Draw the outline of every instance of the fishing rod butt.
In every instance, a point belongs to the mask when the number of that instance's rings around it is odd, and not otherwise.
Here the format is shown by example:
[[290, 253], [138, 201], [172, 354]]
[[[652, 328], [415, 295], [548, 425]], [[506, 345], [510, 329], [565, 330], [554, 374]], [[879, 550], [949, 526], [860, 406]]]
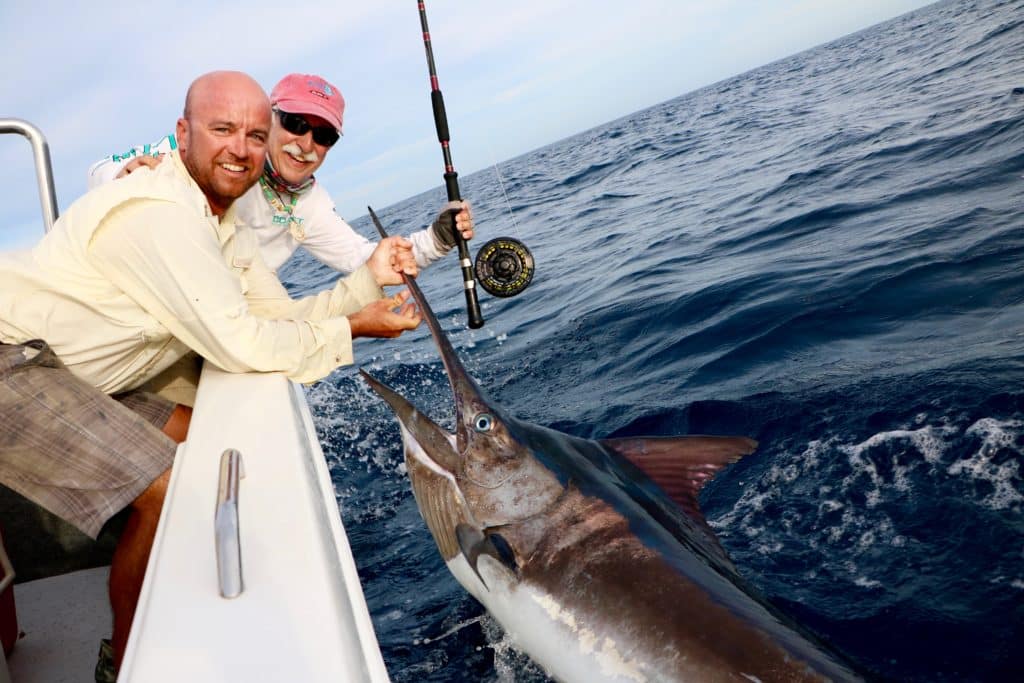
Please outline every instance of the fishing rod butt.
[[466, 295], [468, 322], [468, 327], [472, 329], [478, 329], [484, 326], [485, 321], [480, 310], [475, 288], [467, 288], [465, 291]]
[[483, 326], [485, 322], [479, 304], [473, 267], [467, 242], [456, 229], [455, 233], [465, 294], [468, 320], [468, 326], [473, 329], [477, 329]]

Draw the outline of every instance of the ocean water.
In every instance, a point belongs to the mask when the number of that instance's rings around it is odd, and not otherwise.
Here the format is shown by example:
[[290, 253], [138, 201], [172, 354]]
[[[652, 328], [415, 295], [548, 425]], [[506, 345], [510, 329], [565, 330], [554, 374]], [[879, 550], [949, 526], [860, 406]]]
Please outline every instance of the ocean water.
[[[474, 201], [479, 244], [503, 234], [528, 243], [538, 263], [534, 283], [517, 298], [481, 296], [486, 327], [468, 331], [455, 256], [423, 272], [420, 283], [468, 367], [492, 398], [522, 418], [585, 437], [695, 433], [744, 434], [760, 440], [759, 450], [720, 474], [701, 494], [704, 512], [741, 572], [775, 602], [878, 678], [905, 681], [1010, 681], [1024, 669], [1024, 216], [1024, 2], [983, 0], [940, 3], [603, 125], [462, 179], [463, 194]], [[307, 389], [386, 663], [394, 681], [545, 681], [444, 568], [406, 482], [395, 419], [350, 368]], [[393, 341], [359, 340], [356, 359], [445, 425], [454, 412], [443, 369], [425, 328]], [[443, 198], [441, 188], [391, 207], [375, 207], [392, 233], [416, 230]], [[336, 275], [302, 254], [283, 268], [282, 277], [296, 294], [323, 288]], [[360, 218], [355, 227], [372, 236], [370, 223]]]

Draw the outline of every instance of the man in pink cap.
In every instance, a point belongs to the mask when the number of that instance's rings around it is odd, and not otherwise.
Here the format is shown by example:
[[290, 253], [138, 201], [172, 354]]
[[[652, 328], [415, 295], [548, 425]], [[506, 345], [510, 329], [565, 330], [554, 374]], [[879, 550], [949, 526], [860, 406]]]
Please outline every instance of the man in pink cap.
[[[272, 270], [278, 270], [300, 246], [334, 270], [349, 274], [362, 265], [373, 251], [375, 243], [360, 235], [336, 213], [333, 201], [314, 175], [342, 133], [345, 102], [339, 89], [318, 75], [288, 74], [273, 88], [270, 98], [273, 116], [264, 172], [257, 184], [235, 203], [240, 219], [255, 230], [263, 259]], [[466, 240], [473, 237], [473, 221], [469, 202], [445, 203], [433, 224], [409, 236], [418, 266], [424, 267], [444, 256], [454, 247], [456, 228]], [[123, 154], [110, 155], [89, 169], [89, 188], [130, 173], [141, 166], [155, 167], [165, 153], [175, 150], [177, 143], [172, 135], [157, 143], [134, 148]]]

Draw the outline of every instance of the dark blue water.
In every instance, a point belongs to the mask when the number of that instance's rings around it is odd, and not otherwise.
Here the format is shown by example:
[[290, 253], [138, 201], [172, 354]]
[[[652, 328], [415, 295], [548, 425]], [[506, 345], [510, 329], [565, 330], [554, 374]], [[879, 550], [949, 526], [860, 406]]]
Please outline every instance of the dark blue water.
[[[699, 433], [747, 434], [761, 441], [759, 450], [720, 475], [701, 496], [705, 512], [742, 573], [781, 606], [876, 675], [903, 681], [1019, 681], [1024, 664], [1024, 273], [1024, 2], [942, 2], [561, 141], [463, 179], [463, 193], [475, 202], [479, 240], [507, 234], [527, 241], [538, 262], [534, 284], [516, 299], [482, 297], [487, 326], [469, 332], [454, 256], [423, 273], [421, 284], [468, 366], [494, 399], [522, 418], [584, 436]], [[409, 491], [394, 418], [350, 370], [342, 370], [308, 391], [388, 668], [395, 681], [544, 680], [445, 570]], [[395, 341], [358, 341], [357, 359], [445, 424], [452, 424], [450, 395], [441, 365], [424, 329]], [[442, 198], [440, 189], [378, 212], [394, 233], [416, 230]], [[329, 270], [302, 256], [281, 272], [295, 292], [317, 289], [334, 279]]]

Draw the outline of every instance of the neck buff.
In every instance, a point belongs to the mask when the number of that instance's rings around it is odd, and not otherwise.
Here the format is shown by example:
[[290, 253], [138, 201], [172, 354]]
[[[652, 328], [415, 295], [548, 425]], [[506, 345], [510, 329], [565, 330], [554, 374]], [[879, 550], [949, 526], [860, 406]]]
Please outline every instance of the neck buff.
[[278, 192], [287, 192], [296, 195], [302, 194], [310, 189], [315, 181], [315, 177], [311, 176], [304, 181], [298, 184], [289, 184], [274, 168], [268, 155], [265, 160], [264, 172], [262, 177], [268, 185]]

